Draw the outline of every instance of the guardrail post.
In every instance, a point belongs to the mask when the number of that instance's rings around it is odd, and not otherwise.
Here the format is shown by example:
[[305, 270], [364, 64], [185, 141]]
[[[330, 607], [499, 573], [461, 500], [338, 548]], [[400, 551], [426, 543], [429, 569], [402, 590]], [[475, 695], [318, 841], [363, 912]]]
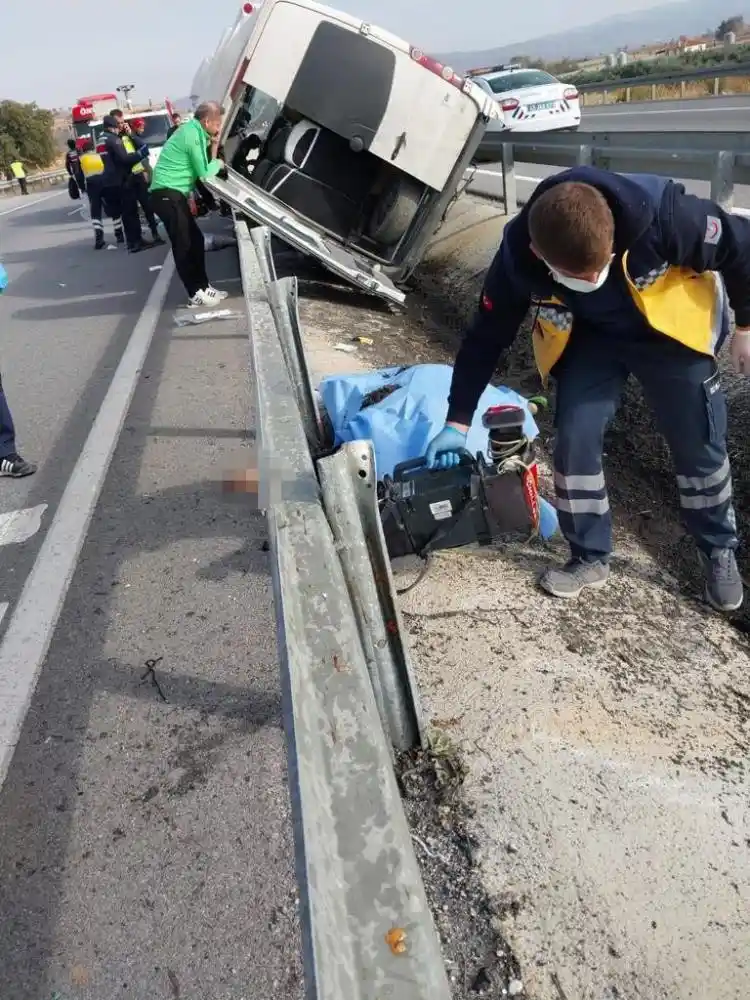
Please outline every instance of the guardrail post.
[[710, 197], [727, 211], [732, 211], [734, 186], [733, 172], [735, 160], [735, 154], [728, 151], [720, 151], [715, 154], [711, 180]]
[[720, 92], [720, 78], [716, 77], [713, 82], [713, 96], [719, 96]]
[[632, 92], [630, 87], [627, 87], [625, 91], [625, 100], [628, 104], [631, 100], [631, 94]]
[[684, 80], [680, 81], [680, 93], [681, 99], [684, 99], [686, 95], [686, 82], [687, 81]]
[[514, 167], [514, 149], [511, 142], [504, 142], [502, 148], [502, 168], [503, 190], [506, 215], [511, 215], [517, 213], [517, 188]]
[[656, 100], [656, 85], [652, 83], [651, 86], [651, 100], [654, 101]]

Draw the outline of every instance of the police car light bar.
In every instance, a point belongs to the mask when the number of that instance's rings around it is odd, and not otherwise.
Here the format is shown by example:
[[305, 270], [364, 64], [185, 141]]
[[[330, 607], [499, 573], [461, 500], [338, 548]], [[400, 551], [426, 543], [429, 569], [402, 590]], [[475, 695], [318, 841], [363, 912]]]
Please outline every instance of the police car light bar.
[[519, 65], [511, 63], [473, 69], [466, 71], [466, 77], [483, 76], [492, 73], [519, 69], [524, 68]]

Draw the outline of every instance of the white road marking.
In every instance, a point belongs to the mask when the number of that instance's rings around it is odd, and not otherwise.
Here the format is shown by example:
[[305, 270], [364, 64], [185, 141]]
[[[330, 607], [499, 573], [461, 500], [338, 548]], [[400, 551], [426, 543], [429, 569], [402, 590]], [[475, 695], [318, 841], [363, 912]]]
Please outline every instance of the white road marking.
[[[474, 175], [490, 176], [501, 180], [502, 175], [499, 170], [495, 171], [484, 169], [475, 169]], [[535, 177], [516, 174], [516, 181], [537, 183], [544, 178], [542, 177]]]
[[584, 119], [595, 117], [630, 116], [676, 114], [676, 113], [685, 114], [689, 113], [696, 114], [703, 114], [707, 112], [721, 112], [725, 113], [737, 111], [746, 111], [750, 110], [750, 106], [712, 107], [704, 107], [699, 108], [693, 107], [665, 109], [642, 110], [638, 111], [607, 111], [588, 112], [584, 111]]
[[5, 602], [0, 604], [0, 624], [1, 624], [9, 607], [9, 602]]
[[25, 202], [10, 209], [4, 211], [0, 211], [0, 217], [6, 216], [21, 210], [38, 205], [61, 195], [64, 191], [57, 191], [31, 201]]
[[0, 787], [7, 774], [54, 630], [77, 563], [78, 558], [154, 334], [174, 271], [174, 261], [170, 254], [154, 283], [76, 464], [0, 644]]
[[22, 543], [38, 532], [41, 526], [42, 517], [48, 506], [47, 504], [41, 504], [35, 507], [8, 512], [0, 515], [0, 546]]

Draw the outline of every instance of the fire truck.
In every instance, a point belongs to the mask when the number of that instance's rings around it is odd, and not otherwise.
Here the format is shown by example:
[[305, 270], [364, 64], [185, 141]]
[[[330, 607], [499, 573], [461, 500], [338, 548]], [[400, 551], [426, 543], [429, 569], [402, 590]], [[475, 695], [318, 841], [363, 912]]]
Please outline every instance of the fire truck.
[[76, 103], [72, 108], [71, 117], [73, 133], [76, 139], [87, 137], [92, 133], [92, 123], [100, 120], [113, 109], [119, 105], [116, 93], [105, 93], [78, 98]]

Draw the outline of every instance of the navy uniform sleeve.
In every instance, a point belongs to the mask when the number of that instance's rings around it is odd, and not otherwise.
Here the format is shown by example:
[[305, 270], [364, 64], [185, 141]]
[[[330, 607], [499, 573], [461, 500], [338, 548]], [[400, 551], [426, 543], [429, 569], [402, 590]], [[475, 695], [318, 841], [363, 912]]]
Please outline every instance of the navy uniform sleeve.
[[470, 425], [480, 398], [492, 376], [502, 352], [511, 346], [530, 306], [530, 297], [512, 281], [504, 260], [507, 249], [503, 241], [487, 272], [476, 311], [465, 331], [463, 341], [456, 358], [449, 397], [447, 421]]
[[673, 197], [666, 213], [662, 211], [662, 229], [667, 249], [669, 263], [690, 268], [697, 273], [715, 271], [721, 274], [726, 287], [730, 305], [734, 311], [737, 326], [750, 326], [750, 219], [726, 212], [716, 202], [685, 193], [683, 185], [673, 184]]

